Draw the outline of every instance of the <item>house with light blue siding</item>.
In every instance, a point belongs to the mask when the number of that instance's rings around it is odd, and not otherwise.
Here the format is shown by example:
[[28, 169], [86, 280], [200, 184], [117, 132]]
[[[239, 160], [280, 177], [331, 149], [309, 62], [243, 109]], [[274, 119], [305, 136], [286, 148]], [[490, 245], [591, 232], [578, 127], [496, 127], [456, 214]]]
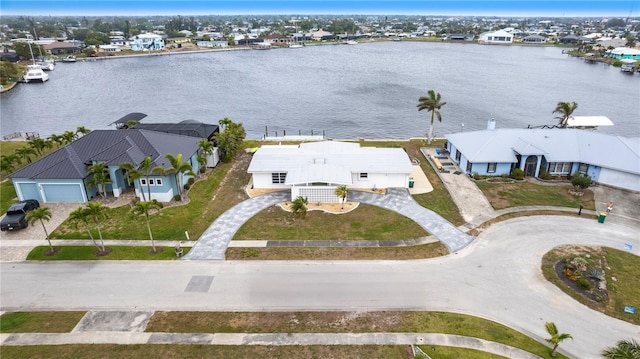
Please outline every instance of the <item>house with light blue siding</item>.
[[509, 175], [514, 168], [522, 169], [526, 177], [539, 177], [541, 169], [554, 176], [564, 176], [577, 173], [586, 173], [596, 182], [620, 188], [636, 191], [640, 191], [640, 138], [628, 138], [600, 133], [590, 130], [562, 128], [530, 129], [495, 129], [495, 124], [490, 123], [487, 130], [455, 133], [444, 136], [447, 140], [446, 149], [450, 152], [450, 156], [465, 173], [493, 176]]
[[[110, 181], [106, 186], [106, 196], [119, 197], [123, 192], [134, 191], [137, 197], [144, 200], [142, 193], [151, 193], [151, 199], [156, 199], [161, 202], [169, 202], [178, 192], [175, 174], [164, 174], [159, 170], [136, 181], [129, 181], [124, 170], [119, 167], [124, 163], [130, 163], [139, 169], [142, 162], [147, 156], [151, 158], [151, 168], [159, 168], [168, 169], [172, 168], [165, 154], [182, 155], [182, 161], [191, 164], [194, 173], [198, 173], [199, 165], [197, 158], [200, 150], [198, 143], [202, 138], [140, 129], [122, 129], [120, 130], [96, 130], [55, 151], [9, 175], [16, 191], [19, 200], [36, 199], [42, 202], [86, 202], [99, 195], [97, 185], [90, 185], [93, 175], [87, 171], [92, 164], [103, 162], [108, 172]], [[192, 175], [180, 173], [183, 186]]]

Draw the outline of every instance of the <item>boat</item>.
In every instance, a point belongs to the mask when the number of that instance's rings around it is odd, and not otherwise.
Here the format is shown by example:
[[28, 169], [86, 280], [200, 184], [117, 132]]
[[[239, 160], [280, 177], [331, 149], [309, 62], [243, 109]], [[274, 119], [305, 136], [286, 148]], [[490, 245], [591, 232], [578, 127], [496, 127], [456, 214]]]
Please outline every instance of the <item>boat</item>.
[[45, 72], [44, 72], [39, 64], [35, 64], [31, 65], [28, 65], [28, 71], [23, 75], [23, 79], [25, 83], [32, 82], [45, 82], [49, 79], [49, 75]]
[[635, 69], [635, 67], [633, 64], [629, 63], [624, 63], [620, 68], [621, 72], [632, 73], [634, 73]]
[[350, 45], [354, 45], [358, 44], [358, 42], [354, 40], [349, 40], [345, 42], [345, 44]]
[[253, 49], [262, 50], [267, 50], [271, 49], [271, 43], [267, 42], [263, 42], [259, 43], [255, 43]]
[[72, 55], [70, 55], [65, 57], [61, 60], [64, 62], [68, 63], [72, 62], [76, 62], [76, 57]]
[[51, 59], [47, 59], [41, 58], [37, 63], [41, 68], [42, 70], [49, 71], [53, 71], [55, 68], [55, 60]]
[[301, 48], [305, 46], [303, 44], [295, 43], [296, 44], [291, 44], [287, 47], [292, 48]]

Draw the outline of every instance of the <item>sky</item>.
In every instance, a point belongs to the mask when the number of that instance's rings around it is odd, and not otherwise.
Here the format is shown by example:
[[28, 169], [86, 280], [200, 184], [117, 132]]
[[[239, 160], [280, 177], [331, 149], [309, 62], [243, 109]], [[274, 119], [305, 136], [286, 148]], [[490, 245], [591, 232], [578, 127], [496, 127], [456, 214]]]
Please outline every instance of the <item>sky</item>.
[[326, 0], [225, 0], [194, 0], [179, 1], [157, 0], [78, 0], [74, 1], [60, 0], [0, 0], [0, 15], [30, 15], [72, 16], [81, 15], [89, 16], [188, 15], [315, 15], [319, 14], [340, 15], [433, 15], [464, 16], [510, 16], [529, 17], [533, 16], [562, 17], [583, 17], [587, 16], [604, 17], [639, 17], [640, 0], [527, 0], [409, 0], [346, 0], [342, 1]]

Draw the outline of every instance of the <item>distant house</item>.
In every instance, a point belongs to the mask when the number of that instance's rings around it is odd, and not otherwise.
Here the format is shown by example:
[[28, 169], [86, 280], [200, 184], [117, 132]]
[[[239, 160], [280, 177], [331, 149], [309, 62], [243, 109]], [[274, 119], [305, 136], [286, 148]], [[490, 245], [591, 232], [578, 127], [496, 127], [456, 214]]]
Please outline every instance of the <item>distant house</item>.
[[228, 42], [226, 41], [197, 41], [196, 46], [199, 47], [212, 48], [216, 47], [223, 48], [227, 48], [228, 46]]
[[81, 51], [80, 47], [75, 44], [67, 42], [54, 42], [43, 46], [45, 51], [53, 55], [73, 54], [78, 53]]
[[480, 34], [479, 43], [484, 44], [513, 44], [513, 35], [503, 30], [496, 30], [498, 31], [487, 32]]
[[121, 46], [113, 45], [99, 45], [99, 52], [111, 53], [120, 52], [123, 50], [119, 47]]
[[523, 37], [521, 41], [525, 43], [545, 43], [547, 40], [547, 38], [543, 36], [537, 35], [531, 35]]
[[340, 198], [335, 195], [335, 188], [344, 185], [350, 188], [390, 188], [394, 187], [407, 188], [412, 170], [412, 164], [406, 152], [399, 148], [384, 148], [362, 147], [357, 143], [331, 141], [305, 143], [294, 145], [266, 145], [259, 148], [255, 153], [247, 171], [252, 175], [252, 188], [274, 188], [291, 189], [292, 200], [300, 196], [305, 197], [311, 202], [339, 202]]
[[266, 36], [263, 40], [264, 42], [268, 42], [272, 44], [273, 45], [286, 45], [290, 44], [294, 42], [294, 38], [286, 36], [279, 34], [271, 34]]
[[581, 36], [577, 36], [573, 34], [572, 34], [561, 37], [558, 41], [559, 43], [564, 44], [586, 43], [588, 43], [592, 42], [592, 39], [585, 37]]
[[578, 172], [587, 174], [596, 182], [629, 190], [640, 191], [640, 138], [628, 138], [603, 134], [593, 131], [576, 129], [493, 129], [490, 125], [487, 130], [457, 133], [446, 135], [447, 147], [453, 160], [468, 174], [493, 175], [497, 176], [510, 174], [512, 168], [521, 168], [527, 177], [538, 177], [542, 169], [555, 176], [564, 176]]
[[151, 51], [164, 50], [165, 47], [164, 38], [160, 35], [149, 33], [145, 33], [132, 37], [130, 44], [132, 51], [144, 51], [146, 50]]
[[612, 50], [609, 55], [612, 58], [623, 60], [626, 59], [631, 60], [640, 61], [640, 50], [632, 48], [626, 47], [619, 47]]
[[321, 29], [320, 30], [313, 32], [309, 34], [311, 38], [315, 41], [330, 40], [332, 40], [336, 38], [334, 34], [330, 32], [325, 31]]
[[[129, 182], [119, 166], [127, 162], [137, 167], [147, 156], [152, 159], [151, 168], [158, 167], [168, 169], [172, 166], [164, 156], [168, 154], [177, 155], [182, 153], [182, 161], [190, 163], [195, 173], [200, 168], [197, 159], [199, 148], [199, 138], [138, 129], [127, 129], [123, 130], [96, 130], [9, 175], [19, 200], [36, 199], [42, 202], [87, 202], [98, 194], [98, 185], [90, 185], [93, 176], [88, 171], [89, 166], [102, 161], [108, 170], [110, 182], [106, 187], [106, 191], [109, 196], [119, 197], [126, 190], [134, 190], [139, 199], [143, 199], [142, 190], [146, 195], [150, 190], [151, 198], [163, 202], [169, 202], [178, 192], [174, 174], [167, 175], [157, 172], [152, 173], [148, 181], [144, 177], [133, 183]], [[181, 173], [181, 183], [185, 184], [190, 176]]]

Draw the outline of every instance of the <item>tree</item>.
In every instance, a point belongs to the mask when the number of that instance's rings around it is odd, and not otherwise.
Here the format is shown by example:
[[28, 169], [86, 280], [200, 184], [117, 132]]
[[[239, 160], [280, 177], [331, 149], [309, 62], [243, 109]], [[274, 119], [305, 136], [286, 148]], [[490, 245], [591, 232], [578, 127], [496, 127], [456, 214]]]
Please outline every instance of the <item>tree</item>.
[[29, 139], [28, 145], [32, 147], [36, 152], [38, 155], [42, 155], [43, 152], [45, 148], [49, 148], [52, 146], [51, 142], [39, 137], [37, 137], [30, 140]]
[[301, 196], [298, 196], [292, 203], [292, 215], [295, 217], [302, 217], [304, 218], [306, 216], [307, 210], [308, 199]]
[[235, 123], [228, 118], [224, 118], [218, 122], [223, 130], [215, 135], [217, 145], [220, 151], [220, 157], [223, 162], [230, 162], [241, 147], [246, 134], [245, 130], [242, 123]]
[[[148, 156], [140, 163], [139, 168], [143, 173], [146, 181], [148, 196], [148, 200], [151, 200], [150, 185], [149, 178], [152, 173], [156, 172], [157, 168], [153, 168], [151, 167], [152, 163], [152, 158]], [[160, 173], [164, 169], [160, 167]], [[142, 187], [140, 191], [143, 191]]]
[[83, 136], [91, 132], [92, 131], [83, 126], [78, 126], [75, 132], [76, 133], [76, 137], [78, 137], [79, 134], [82, 134]]
[[640, 359], [640, 344], [633, 339], [627, 339], [625, 340], [621, 340], [617, 342], [616, 346], [607, 348], [601, 353], [604, 358], [611, 359]]
[[[126, 162], [119, 165], [119, 169], [122, 170], [126, 179], [135, 186], [136, 181], [146, 175], [141, 171], [137, 170], [133, 164], [129, 162]], [[142, 195], [142, 201], [146, 201], [144, 189], [143, 190], [142, 185], [140, 182], [140, 191]]]
[[[215, 149], [215, 145], [214, 142], [210, 141], [207, 139], [203, 139], [198, 142], [199, 147], [204, 155], [206, 156], [205, 159], [209, 156], [213, 155]], [[207, 161], [206, 160], [204, 166], [206, 166]]]
[[439, 122], [442, 122], [442, 118], [439, 110], [446, 104], [446, 102], [442, 102], [440, 93], [437, 93], [433, 90], [429, 90], [427, 97], [419, 97], [418, 111], [427, 110], [431, 113], [431, 118], [429, 131], [427, 135], [428, 140], [428, 144], [430, 144], [433, 138], [434, 118], [437, 118]]
[[36, 155], [36, 151], [31, 147], [26, 146], [19, 148], [15, 149], [14, 153], [23, 159], [25, 159], [27, 163], [31, 163], [32, 162], [31, 157], [32, 155]]
[[97, 243], [94, 238], [88, 225], [88, 220], [89, 214], [87, 208], [80, 207], [70, 213], [68, 219], [72, 228], [77, 229], [81, 225], [86, 230], [89, 235], [90, 239], [100, 252], [103, 252], [103, 250]]
[[50, 240], [48, 233], [44, 224], [44, 220], [48, 222], [51, 218], [51, 212], [49, 208], [45, 207], [40, 207], [26, 213], [26, 220], [32, 224], [39, 220], [45, 232], [46, 239], [48, 242], [50, 249], [48, 253], [53, 254], [55, 251]]
[[149, 215], [152, 210], [159, 210], [162, 206], [155, 200], [150, 201], [145, 202], [141, 201], [135, 202], [131, 210], [131, 212], [137, 215], [144, 215], [146, 220], [148, 229], [149, 237], [151, 241], [153, 254], [156, 250], [156, 249], [151, 229], [150, 223], [150, 219]]
[[581, 191], [582, 191], [588, 188], [592, 184], [592, 180], [590, 176], [586, 174], [576, 174], [572, 176], [571, 181], [572, 185], [577, 189]]
[[555, 117], [558, 121], [558, 126], [562, 128], [566, 128], [568, 119], [577, 108], [578, 104], [575, 102], [558, 102], [558, 103], [555, 109], [552, 113], [559, 113], [560, 116]]
[[0, 158], [0, 169], [7, 174], [13, 171], [16, 165], [21, 163], [21, 161], [17, 154], [13, 153], [6, 155], [1, 155]]
[[182, 193], [183, 187], [181, 179], [185, 173], [186, 174], [194, 176], [192, 165], [186, 162], [182, 162], [182, 153], [175, 156], [171, 154], [166, 154], [165, 156], [169, 161], [172, 167], [164, 171], [165, 174], [174, 174], [178, 191], [178, 194], [180, 198], [180, 201], [182, 201]]
[[341, 198], [341, 205], [342, 203], [341, 209], [344, 210], [344, 204], [346, 200], [348, 194], [348, 190], [347, 186], [343, 185], [336, 188], [335, 193], [335, 195]]
[[200, 173], [204, 173], [206, 170], [207, 158], [202, 154], [198, 154], [197, 157], [197, 161], [199, 165], [199, 171]]
[[63, 142], [63, 144], [68, 144], [72, 142], [79, 137], [75, 131], [66, 131], [61, 135]]
[[552, 351], [551, 352], [551, 356], [554, 357], [556, 356], [556, 352], [558, 347], [561, 342], [567, 339], [573, 339], [571, 335], [566, 333], [559, 333], [555, 323], [551, 322], [545, 322], [545, 328], [549, 335], [551, 335], [550, 339], [546, 339], [547, 342], [553, 345]]
[[91, 217], [97, 228], [99, 236], [101, 242], [102, 252], [104, 252], [105, 248], [103, 238], [101, 231], [100, 222], [108, 217], [107, 216], [106, 212], [108, 208], [104, 206], [99, 202], [87, 202], [86, 207], [87, 215]]
[[111, 182], [108, 171], [103, 162], [96, 162], [89, 166], [88, 171], [89, 174], [93, 175], [91, 179], [87, 182], [89, 186], [97, 186], [99, 194], [104, 198], [106, 198], [106, 184]]

